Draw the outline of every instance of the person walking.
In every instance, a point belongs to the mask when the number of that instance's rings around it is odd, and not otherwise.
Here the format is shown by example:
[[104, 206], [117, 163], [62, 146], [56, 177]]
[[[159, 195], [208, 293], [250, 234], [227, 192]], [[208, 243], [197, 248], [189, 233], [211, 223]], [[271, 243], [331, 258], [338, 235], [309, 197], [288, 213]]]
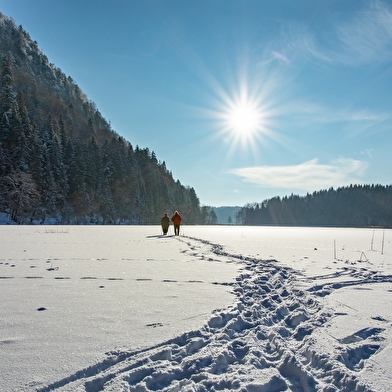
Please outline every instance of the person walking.
[[170, 224], [170, 220], [167, 214], [165, 213], [163, 217], [161, 219], [161, 225], [163, 234], [166, 235], [168, 231]]
[[182, 219], [178, 211], [175, 211], [174, 215], [172, 216], [171, 221], [173, 222], [175, 235], [179, 235], [180, 229], [180, 225], [182, 221]]

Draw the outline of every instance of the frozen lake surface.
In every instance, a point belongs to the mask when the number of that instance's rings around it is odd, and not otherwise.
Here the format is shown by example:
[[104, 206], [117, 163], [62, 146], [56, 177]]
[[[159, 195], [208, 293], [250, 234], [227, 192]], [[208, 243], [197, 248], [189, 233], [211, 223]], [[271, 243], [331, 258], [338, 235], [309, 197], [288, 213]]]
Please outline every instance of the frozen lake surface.
[[392, 325], [392, 231], [379, 229], [343, 229], [222, 226], [185, 226], [180, 237], [161, 236], [159, 226], [0, 226], [0, 290], [2, 301], [0, 308], [0, 390], [14, 391], [183, 390], [193, 391], [232, 389], [253, 391], [316, 390], [388, 391], [390, 382]]

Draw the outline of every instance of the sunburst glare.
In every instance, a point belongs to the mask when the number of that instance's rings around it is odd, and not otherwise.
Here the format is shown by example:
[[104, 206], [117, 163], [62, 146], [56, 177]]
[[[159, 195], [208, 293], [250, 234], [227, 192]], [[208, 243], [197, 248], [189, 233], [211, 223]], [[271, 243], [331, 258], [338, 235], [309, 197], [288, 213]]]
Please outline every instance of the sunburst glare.
[[255, 93], [249, 93], [248, 84], [243, 80], [238, 93], [232, 92], [221, 95], [221, 100], [217, 111], [215, 111], [215, 117], [218, 122], [218, 130], [216, 137], [221, 138], [227, 142], [228, 146], [228, 152], [233, 152], [239, 148], [243, 150], [251, 150], [254, 155], [258, 155], [258, 151], [261, 144], [268, 138], [273, 137], [271, 129], [271, 109], [264, 103], [265, 98], [261, 92]]
[[260, 130], [263, 118], [261, 110], [255, 102], [250, 102], [243, 98], [240, 102], [235, 102], [227, 108], [227, 113], [224, 115], [226, 123], [226, 127], [233, 132], [234, 135], [244, 141], [254, 138], [256, 133]]
[[192, 108], [199, 119], [208, 119], [209, 124], [204, 128], [208, 133], [208, 139], [221, 142], [225, 149], [227, 160], [238, 153], [245, 157], [250, 155], [258, 161], [262, 156], [262, 151], [272, 141], [279, 144], [283, 142], [282, 136], [276, 129], [278, 116], [283, 114], [280, 101], [281, 93], [280, 88], [281, 75], [279, 66], [272, 69], [268, 61], [254, 69], [249, 70], [245, 55], [242, 61], [238, 61], [238, 67], [220, 76], [220, 80], [206, 67], [202, 61], [196, 61], [198, 73], [204, 85], [208, 87], [205, 101], [203, 106], [196, 106]]

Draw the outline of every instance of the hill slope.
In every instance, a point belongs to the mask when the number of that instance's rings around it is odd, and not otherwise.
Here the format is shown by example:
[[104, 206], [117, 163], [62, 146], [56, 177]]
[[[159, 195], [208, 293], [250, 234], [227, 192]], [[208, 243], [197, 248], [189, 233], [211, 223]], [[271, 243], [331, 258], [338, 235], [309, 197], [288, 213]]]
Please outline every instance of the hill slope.
[[199, 223], [200, 215], [199, 201], [193, 188], [186, 187], [173, 178], [165, 163], [158, 160], [154, 152], [136, 147], [114, 132], [94, 104], [90, 101], [73, 80], [52, 64], [39, 49], [37, 44], [21, 26], [17, 27], [13, 21], [0, 13], [0, 55], [1, 59], [0, 80], [0, 210], [9, 213], [11, 219], [18, 223], [26, 223], [36, 221], [45, 222], [49, 217], [60, 223], [135, 223], [139, 224], [156, 223], [162, 214], [177, 209], [181, 211], [186, 223]]

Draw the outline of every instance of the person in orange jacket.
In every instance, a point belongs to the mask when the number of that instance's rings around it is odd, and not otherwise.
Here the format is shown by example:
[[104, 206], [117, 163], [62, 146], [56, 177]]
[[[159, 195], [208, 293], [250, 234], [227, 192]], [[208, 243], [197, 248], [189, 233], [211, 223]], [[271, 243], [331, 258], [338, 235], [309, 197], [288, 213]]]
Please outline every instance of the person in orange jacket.
[[175, 235], [179, 235], [180, 229], [180, 225], [182, 221], [182, 219], [178, 211], [175, 211], [174, 215], [172, 216], [171, 221], [173, 222]]

